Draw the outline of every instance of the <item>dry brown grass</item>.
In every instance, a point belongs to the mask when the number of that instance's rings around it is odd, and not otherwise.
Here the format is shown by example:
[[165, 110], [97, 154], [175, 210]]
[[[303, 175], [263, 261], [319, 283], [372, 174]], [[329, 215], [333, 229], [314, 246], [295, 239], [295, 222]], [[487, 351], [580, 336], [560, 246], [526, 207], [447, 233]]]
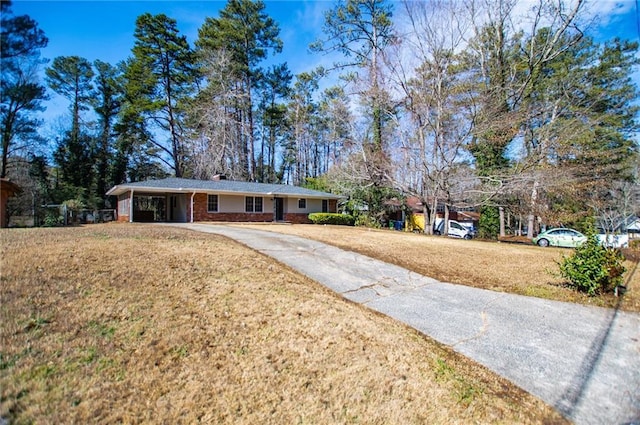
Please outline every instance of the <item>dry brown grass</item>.
[[397, 322], [349, 302], [266, 257], [219, 236], [145, 225], [109, 224], [81, 228], [2, 230], [0, 361], [1, 418], [17, 423], [291, 423], [564, 423], [563, 419], [550, 407], [487, 370]]
[[627, 261], [626, 285], [629, 289], [622, 300], [610, 294], [597, 297], [589, 297], [567, 287], [559, 276], [557, 262], [573, 251], [560, 248], [545, 248], [529, 245], [470, 240], [471, 241], [388, 230], [377, 230], [358, 227], [305, 225], [269, 225], [251, 224], [246, 226], [307, 237], [389, 262], [442, 281], [493, 290], [556, 300], [608, 307], [619, 307], [624, 310], [640, 312], [640, 273], [637, 262]]

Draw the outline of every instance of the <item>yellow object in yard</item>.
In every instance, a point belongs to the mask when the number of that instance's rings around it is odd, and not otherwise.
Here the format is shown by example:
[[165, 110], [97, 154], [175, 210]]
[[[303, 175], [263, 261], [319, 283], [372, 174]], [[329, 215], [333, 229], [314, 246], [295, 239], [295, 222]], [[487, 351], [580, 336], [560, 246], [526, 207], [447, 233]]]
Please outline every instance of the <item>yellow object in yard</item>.
[[425, 219], [423, 214], [412, 214], [407, 216], [405, 227], [407, 231], [419, 231], [423, 232], [425, 228]]

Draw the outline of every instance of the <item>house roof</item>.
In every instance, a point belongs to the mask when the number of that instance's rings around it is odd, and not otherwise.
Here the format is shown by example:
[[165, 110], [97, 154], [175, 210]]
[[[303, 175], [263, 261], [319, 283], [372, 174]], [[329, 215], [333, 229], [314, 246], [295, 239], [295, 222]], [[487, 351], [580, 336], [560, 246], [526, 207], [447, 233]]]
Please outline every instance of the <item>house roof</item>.
[[1, 178], [0, 181], [0, 191], [7, 194], [9, 196], [13, 196], [22, 192], [22, 189], [15, 183], [6, 178]]
[[193, 193], [230, 194], [295, 197], [326, 199], [340, 199], [342, 196], [290, 185], [244, 182], [228, 180], [197, 180], [181, 178], [168, 178], [164, 179], [145, 181], [116, 185], [105, 194], [118, 196], [129, 191], [151, 193]]
[[625, 218], [616, 226], [616, 230], [629, 231], [636, 231], [634, 232], [640, 231], [640, 217], [635, 215], [630, 215]]

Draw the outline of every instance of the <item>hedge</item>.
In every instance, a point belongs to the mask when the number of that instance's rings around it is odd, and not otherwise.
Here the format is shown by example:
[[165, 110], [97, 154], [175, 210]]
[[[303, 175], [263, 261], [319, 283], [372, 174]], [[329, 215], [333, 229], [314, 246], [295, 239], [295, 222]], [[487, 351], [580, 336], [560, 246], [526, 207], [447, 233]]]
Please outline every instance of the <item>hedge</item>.
[[312, 213], [307, 217], [315, 224], [321, 224], [342, 225], [353, 226], [355, 222], [355, 218], [352, 216], [347, 214], [331, 213]]

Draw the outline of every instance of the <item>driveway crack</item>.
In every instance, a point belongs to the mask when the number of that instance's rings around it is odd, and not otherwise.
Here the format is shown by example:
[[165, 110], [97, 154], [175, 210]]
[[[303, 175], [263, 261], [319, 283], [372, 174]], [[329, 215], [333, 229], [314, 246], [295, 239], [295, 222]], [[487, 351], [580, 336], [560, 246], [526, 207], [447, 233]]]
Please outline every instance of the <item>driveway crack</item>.
[[477, 333], [467, 338], [462, 339], [451, 344], [452, 348], [470, 341], [481, 338], [488, 330], [489, 328], [488, 314], [487, 311], [490, 306], [497, 301], [503, 297], [503, 295], [498, 295], [485, 303], [480, 312], [480, 316], [482, 323], [481, 327]]

